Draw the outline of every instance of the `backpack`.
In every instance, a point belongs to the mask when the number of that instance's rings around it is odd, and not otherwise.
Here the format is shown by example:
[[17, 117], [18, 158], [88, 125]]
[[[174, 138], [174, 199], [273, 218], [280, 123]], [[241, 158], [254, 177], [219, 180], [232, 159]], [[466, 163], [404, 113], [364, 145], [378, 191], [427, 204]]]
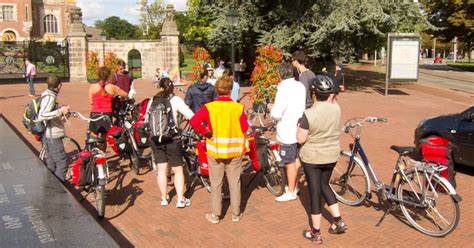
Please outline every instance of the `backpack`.
[[31, 102], [26, 105], [22, 119], [22, 121], [25, 127], [28, 131], [28, 132], [33, 134], [40, 135], [46, 130], [46, 126], [44, 122], [38, 120], [39, 113], [41, 100], [43, 99], [43, 96], [37, 98], [32, 100]]
[[148, 119], [147, 121], [149, 128], [148, 127], [150, 138], [160, 143], [169, 141], [178, 134], [178, 131], [173, 118], [171, 105], [170, 98], [154, 97], [150, 105], [148, 112]]

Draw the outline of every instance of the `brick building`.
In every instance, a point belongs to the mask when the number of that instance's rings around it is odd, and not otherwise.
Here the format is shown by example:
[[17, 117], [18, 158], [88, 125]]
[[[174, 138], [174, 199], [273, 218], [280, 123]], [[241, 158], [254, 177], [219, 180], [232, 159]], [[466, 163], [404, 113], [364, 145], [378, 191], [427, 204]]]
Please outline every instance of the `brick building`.
[[69, 15], [70, 9], [76, 6], [76, 0], [0, 0], [0, 31], [1, 39], [5, 41], [19, 41], [32, 39], [50, 41], [60, 41], [64, 40], [69, 31], [68, 29], [70, 20]]

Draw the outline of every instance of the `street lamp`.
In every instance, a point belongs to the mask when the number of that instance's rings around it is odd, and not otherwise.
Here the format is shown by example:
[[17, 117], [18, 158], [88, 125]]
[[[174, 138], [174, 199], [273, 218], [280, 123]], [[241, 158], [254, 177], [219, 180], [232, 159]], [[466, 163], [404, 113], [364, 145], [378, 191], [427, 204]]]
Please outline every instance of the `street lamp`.
[[231, 68], [232, 72], [234, 72], [235, 58], [235, 39], [234, 34], [235, 28], [239, 25], [240, 19], [240, 15], [237, 10], [232, 7], [230, 7], [226, 14], [226, 17], [227, 21], [231, 27]]

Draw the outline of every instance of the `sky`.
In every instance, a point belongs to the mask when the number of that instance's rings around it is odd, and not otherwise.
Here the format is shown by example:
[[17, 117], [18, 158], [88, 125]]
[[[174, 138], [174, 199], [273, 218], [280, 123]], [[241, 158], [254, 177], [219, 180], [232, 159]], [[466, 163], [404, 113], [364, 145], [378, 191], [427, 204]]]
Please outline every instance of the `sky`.
[[[137, 0], [77, 0], [77, 6], [81, 8], [83, 16], [83, 21], [86, 25], [91, 26], [97, 20], [101, 20], [105, 19], [110, 16], [117, 16], [123, 19], [127, 19], [130, 23], [137, 24], [138, 22], [139, 14], [138, 10]], [[175, 10], [180, 11], [186, 10], [186, 4], [187, 0], [163, 0], [165, 4], [174, 4]], [[148, 0], [149, 4], [152, 0]]]

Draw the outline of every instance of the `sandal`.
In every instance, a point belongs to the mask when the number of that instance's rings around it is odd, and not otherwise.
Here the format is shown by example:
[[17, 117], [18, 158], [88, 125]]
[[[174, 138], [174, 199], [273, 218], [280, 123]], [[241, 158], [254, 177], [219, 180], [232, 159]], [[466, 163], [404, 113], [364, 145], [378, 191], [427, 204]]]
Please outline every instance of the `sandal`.
[[304, 238], [305, 238], [311, 241], [316, 244], [322, 244], [322, 234], [320, 233], [313, 233], [312, 230], [304, 230], [303, 233]]

